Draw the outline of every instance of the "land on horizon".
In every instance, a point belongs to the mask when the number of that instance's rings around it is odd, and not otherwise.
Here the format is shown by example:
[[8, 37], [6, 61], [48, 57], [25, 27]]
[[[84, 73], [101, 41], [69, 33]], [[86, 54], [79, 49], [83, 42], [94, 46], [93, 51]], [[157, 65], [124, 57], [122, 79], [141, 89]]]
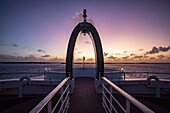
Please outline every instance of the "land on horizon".
[[[66, 62], [0, 62], [0, 64], [66, 64]], [[106, 62], [103, 64], [170, 64], [170, 62]], [[93, 62], [85, 62], [84, 64], [96, 64]], [[83, 64], [82, 62], [74, 62], [74, 64]]]

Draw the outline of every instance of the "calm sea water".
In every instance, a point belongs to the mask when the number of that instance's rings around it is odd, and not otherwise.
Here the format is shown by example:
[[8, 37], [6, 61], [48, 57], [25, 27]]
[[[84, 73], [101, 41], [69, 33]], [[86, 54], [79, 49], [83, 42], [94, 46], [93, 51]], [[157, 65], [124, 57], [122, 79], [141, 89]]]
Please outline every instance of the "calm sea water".
[[[52, 69], [61, 69], [65, 70], [65, 64], [0, 64], [0, 73], [5, 73], [22, 72], [44, 72], [45, 68]], [[127, 72], [155, 72], [166, 73], [170, 73], [170, 64], [105, 64], [105, 68], [115, 68], [119, 70], [122, 68]], [[16, 75], [12, 74], [8, 75], [4, 75], [0, 74], [0, 79], [9, 78], [15, 78], [20, 76], [22, 75]], [[85, 67], [95, 67], [95, 64], [85, 64]], [[83, 65], [81, 64], [74, 64], [74, 67], [83, 67]], [[170, 78], [170, 75], [162, 75], [166, 78]]]

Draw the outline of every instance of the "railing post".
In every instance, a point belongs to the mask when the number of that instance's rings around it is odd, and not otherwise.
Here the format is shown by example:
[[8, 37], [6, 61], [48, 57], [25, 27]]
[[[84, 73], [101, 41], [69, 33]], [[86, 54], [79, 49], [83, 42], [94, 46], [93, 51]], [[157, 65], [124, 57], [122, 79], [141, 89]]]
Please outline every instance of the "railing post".
[[52, 100], [50, 100], [47, 106], [48, 113], [51, 113], [52, 109]]
[[110, 112], [112, 112], [112, 86], [110, 86]]
[[130, 113], [130, 102], [127, 98], [126, 101], [126, 113]]
[[[64, 96], [62, 96], [61, 101], [61, 107], [62, 105], [64, 100], [63, 99]], [[61, 96], [63, 93], [63, 86], [61, 89]], [[61, 108], [61, 113], [63, 113], [63, 108]]]
[[125, 75], [126, 77], [125, 73], [126, 72], [123, 72], [124, 80], [125, 82]]
[[103, 100], [104, 102], [104, 93], [103, 95], [104, 91], [104, 87], [103, 86], [104, 84], [102, 82], [102, 102], [103, 108], [105, 108], [104, 104]]

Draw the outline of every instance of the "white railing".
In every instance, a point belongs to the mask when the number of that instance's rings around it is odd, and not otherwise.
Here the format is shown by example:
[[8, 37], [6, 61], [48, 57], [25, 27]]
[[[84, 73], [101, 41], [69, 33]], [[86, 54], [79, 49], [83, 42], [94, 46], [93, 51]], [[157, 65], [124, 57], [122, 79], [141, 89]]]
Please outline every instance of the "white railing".
[[167, 75], [170, 75], [170, 73], [162, 72], [139, 72], [141, 71], [137, 72], [132, 72], [128, 71], [130, 72], [120, 71], [121, 72], [115, 71], [117, 72], [104, 72], [105, 75], [111, 74], [111, 78], [112, 80], [115, 74], [121, 74], [123, 78], [123, 80], [126, 80], [128, 78], [132, 79], [133, 78], [146, 78], [150, 76], [151, 75], [156, 75], [160, 78], [158, 79], [170, 79], [170, 77]]
[[[67, 87], [64, 89], [63, 87], [70, 78], [71, 77], [68, 77], [66, 78], [54, 89], [38, 104], [28, 113], [39, 113], [47, 104], [47, 109], [48, 113], [53, 113], [59, 105], [58, 113], [61, 113], [59, 112], [63, 113], [67, 112], [67, 111], [69, 107], [69, 92], [70, 94], [69, 88], [69, 84], [65, 86]], [[52, 99], [59, 90], [61, 90], [61, 95], [54, 107], [52, 109]]]
[[[51, 75], [55, 75], [55, 78], [53, 79], [57, 80], [61, 80], [59, 76], [60, 75], [66, 74], [66, 72], [62, 71], [64, 72], [60, 71], [51, 71], [47, 72], [49, 71], [46, 71], [42, 72], [6, 72], [0, 73], [0, 80], [7, 79], [17, 79], [23, 76], [25, 76], [32, 77], [30, 78], [36, 80], [38, 76], [39, 77], [41, 77], [37, 79], [39, 79], [52, 80], [53, 78], [52, 79]], [[48, 73], [48, 77], [47, 75]]]
[[[134, 104], [135, 106], [145, 113], [155, 113], [150, 109], [134, 98], [123, 90], [116, 85], [106, 78], [105, 77], [101, 77], [104, 81], [110, 85], [110, 89], [108, 90], [104, 84], [102, 84], [102, 104], [106, 112], [112, 113], [112, 110], [114, 110], [114, 112], [118, 113], [118, 112], [113, 104], [112, 100], [113, 101], [114, 100], [117, 105], [121, 108], [124, 113], [130, 113], [130, 103]], [[112, 90], [113, 88], [117, 91], [122, 95], [125, 97], [126, 101], [126, 108], [124, 108], [112, 94]], [[108, 98], [107, 94], [109, 94], [110, 97]]]

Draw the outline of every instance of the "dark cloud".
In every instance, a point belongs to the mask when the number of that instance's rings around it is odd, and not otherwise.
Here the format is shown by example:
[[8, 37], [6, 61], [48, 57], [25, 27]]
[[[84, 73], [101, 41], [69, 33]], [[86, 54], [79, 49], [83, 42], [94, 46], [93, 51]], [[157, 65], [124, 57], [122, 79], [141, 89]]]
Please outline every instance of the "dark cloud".
[[82, 61], [84, 59], [82, 58], [77, 58], [76, 61]]
[[165, 52], [169, 51], [170, 47], [170, 46], [166, 47], [159, 47], [159, 50], [163, 52]]
[[32, 55], [27, 56], [23, 57], [24, 56], [18, 56], [6, 55], [0, 54], [0, 62], [39, 62], [43, 61], [41, 62], [48, 61], [66, 61], [64, 59], [56, 57], [51, 59], [49, 59], [37, 58], [36, 56]]
[[124, 60], [126, 60], [130, 57], [128, 56], [124, 57], [121, 58]]
[[144, 57], [142, 56], [135, 56], [132, 58], [136, 58], [139, 59]]
[[150, 57], [151, 60], [155, 59], [155, 57]]
[[41, 56], [42, 57], [50, 57], [50, 55], [46, 55], [48, 54]]
[[12, 44], [13, 47], [18, 47], [18, 45], [16, 44]]
[[170, 47], [170, 46], [166, 47], [162, 47], [156, 48], [158, 47], [153, 47], [151, 51], [146, 52], [146, 54], [153, 54], [161, 52], [165, 52], [169, 51]]
[[85, 44], [91, 44], [91, 42], [87, 41], [85, 41]]
[[105, 52], [104, 51], [104, 56], [108, 56], [109, 53]]
[[149, 56], [145, 56], [142, 58], [149, 58]]
[[7, 55], [0, 54], [0, 62], [24, 62], [37, 61], [43, 61], [43, 59], [39, 59], [37, 58], [33, 55], [25, 56], [26, 57], [21, 56], [17, 56]]
[[64, 59], [57, 57], [50, 59], [50, 61], [55, 61], [53, 62], [60, 61], [64, 61]]
[[42, 53], [46, 53], [47, 52], [41, 49], [37, 50], [37, 51]]
[[111, 56], [106, 58], [111, 59], [115, 60], [117, 57], [115, 57], [111, 55]]
[[95, 58], [90, 58], [85, 61], [93, 61], [94, 59]]
[[166, 56], [162, 55], [158, 55], [156, 56], [160, 59], [162, 59]]
[[138, 49], [138, 51], [143, 51], [145, 49]]
[[131, 53], [130, 56], [135, 56], [137, 54]]

